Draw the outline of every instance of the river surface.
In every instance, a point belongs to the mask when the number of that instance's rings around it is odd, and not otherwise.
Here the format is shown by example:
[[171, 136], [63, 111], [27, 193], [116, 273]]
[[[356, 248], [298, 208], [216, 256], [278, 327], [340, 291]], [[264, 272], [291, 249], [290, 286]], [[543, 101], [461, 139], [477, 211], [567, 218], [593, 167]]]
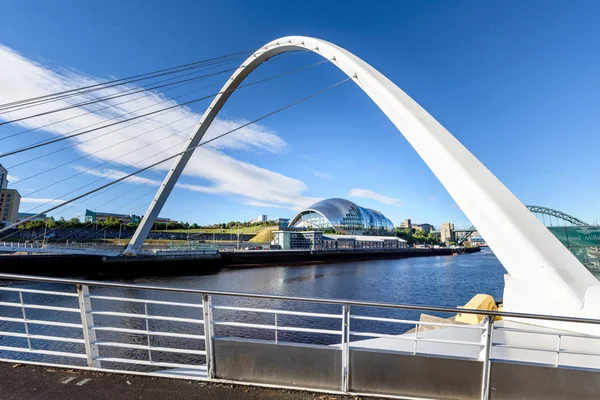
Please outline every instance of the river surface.
[[[293, 266], [277, 266], [243, 269], [225, 269], [213, 275], [149, 277], [115, 281], [117, 282], [172, 287], [300, 297], [358, 300], [394, 303], [455, 307], [464, 305], [477, 293], [489, 293], [497, 300], [502, 298], [505, 270], [490, 250], [485, 247], [481, 252], [454, 256], [444, 256]], [[288, 310], [342, 315], [342, 305], [309, 303], [293, 301], [256, 299], [227, 296], [212, 296], [213, 305]], [[92, 299], [93, 310], [101, 311], [195, 319], [202, 319], [202, 309], [148, 304], [146, 310], [143, 303]], [[94, 315], [94, 324], [98, 326], [200, 335], [204, 334], [202, 324], [152, 320], [147, 326], [145, 318], [126, 318], [112, 315]], [[156, 336], [132, 333], [97, 331], [98, 340], [146, 346], [150, 340], [151, 346], [172, 347], [183, 349], [202, 350], [204, 345], [202, 340]], [[91, 287], [91, 295], [201, 304], [201, 295], [193, 294], [98, 287]], [[278, 315], [277, 326], [282, 327], [300, 327], [341, 331], [341, 320], [288, 315]], [[233, 311], [216, 308], [214, 312], [214, 320], [268, 325], [275, 325], [273, 314]], [[341, 342], [341, 335], [279, 330], [278, 341], [331, 345]], [[351, 314], [356, 315], [417, 320], [422, 312], [396, 309], [351, 306]], [[222, 336], [274, 340], [274, 330], [215, 325], [215, 335]], [[390, 334], [400, 334], [416, 326], [355, 320], [352, 330]], [[79, 312], [70, 312], [27, 309], [27, 319], [81, 323]], [[77, 298], [23, 293], [24, 303], [78, 308]], [[62, 327], [28, 324], [29, 334], [81, 338], [81, 329]], [[84, 353], [83, 345], [75, 343], [53, 342], [44, 340], [31, 340], [31, 346], [35, 349]], [[110, 357], [148, 359], [147, 351], [101, 346], [101, 355]], [[43, 290], [76, 291], [72, 285], [13, 282], [0, 282], [4, 286]], [[196, 364], [204, 362], [201, 356], [153, 352], [153, 361], [178, 362]], [[64, 363], [68, 360], [63, 357], [52, 357], [4, 351], [0, 350], [0, 358], [27, 359]], [[0, 335], [0, 346], [28, 347], [26, 339]], [[24, 323], [0, 321], [0, 331], [25, 333]], [[17, 307], [0, 306], [0, 315], [4, 317], [22, 318], [22, 310]], [[18, 293], [0, 291], [0, 302], [20, 302]], [[121, 369], [138, 369], [146, 367], [116, 364]], [[452, 314], [429, 313], [444, 317]], [[80, 365], [85, 360], [76, 360]]]
[[466, 303], [477, 293], [485, 293], [493, 295], [497, 300], [502, 298], [505, 270], [489, 248], [484, 248], [481, 252], [456, 256], [442, 256], [338, 263], [295, 266], [277, 266], [243, 269], [225, 269], [214, 275], [202, 276], [168, 277], [157, 277], [122, 280], [118, 282], [201, 289], [306, 297], [329, 298], [457, 307]]

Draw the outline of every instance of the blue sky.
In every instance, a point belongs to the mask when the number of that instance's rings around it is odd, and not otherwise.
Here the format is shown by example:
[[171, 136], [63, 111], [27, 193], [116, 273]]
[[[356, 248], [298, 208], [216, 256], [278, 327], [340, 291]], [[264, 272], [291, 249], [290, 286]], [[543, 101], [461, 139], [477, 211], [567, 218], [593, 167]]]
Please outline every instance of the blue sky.
[[[24, 0], [4, 4], [0, 36], [0, 103], [38, 94], [40, 83], [70, 85], [140, 73], [257, 47], [279, 37], [289, 35], [315, 36], [343, 46], [381, 71], [424, 107], [453, 134], [525, 203], [555, 208], [591, 222], [600, 219], [598, 173], [600, 106], [599, 2], [538, 1], [454, 2], [441, 1], [339, 2], [306, 1], [294, 3], [268, 1], [168, 2], [37, 2]], [[347, 197], [366, 207], [379, 209], [397, 224], [405, 218], [437, 225], [448, 220], [465, 227], [468, 221], [424, 163], [377, 107], [353, 83], [348, 83], [264, 121], [232, 139], [199, 153], [161, 214], [174, 219], [203, 223], [250, 219], [260, 215], [291, 217], [296, 209], [322, 197]], [[93, 169], [116, 154], [112, 149], [94, 160], [89, 157], [20, 183], [23, 179], [124, 139], [123, 132], [93, 141], [96, 147], [76, 141], [72, 148], [10, 170], [14, 185], [28, 199], [20, 207], [25, 212], [72, 190], [80, 194], [80, 187], [139, 160], [131, 157]], [[236, 93], [221, 113], [216, 132], [230, 129], [345, 78], [333, 65], [325, 64]], [[152, 195], [154, 181], [162, 179], [165, 170], [142, 175], [146, 180], [120, 185], [106, 194], [83, 201], [57, 215], [74, 216], [88, 208], [142, 214]], [[248, 79], [253, 80], [321, 61], [315, 54], [301, 54], [264, 65]], [[39, 130], [0, 142], [0, 152], [57, 135]], [[64, 143], [0, 160], [3, 165], [11, 166], [68, 145]], [[205, 100], [176, 115], [188, 119], [176, 126], [181, 130], [194, 122], [209, 104]], [[158, 94], [145, 101], [159, 102], [183, 93], [193, 87]], [[25, 126], [1, 126], [0, 138], [23, 130]], [[35, 190], [84, 170], [88, 171], [66, 181], [30, 195]], [[117, 148], [132, 151], [144, 144], [140, 138]], [[171, 138], [152, 148], [162, 149], [180, 142]], [[157, 130], [153, 141], [175, 132]], [[25, 128], [40, 126], [44, 122], [34, 120]]]

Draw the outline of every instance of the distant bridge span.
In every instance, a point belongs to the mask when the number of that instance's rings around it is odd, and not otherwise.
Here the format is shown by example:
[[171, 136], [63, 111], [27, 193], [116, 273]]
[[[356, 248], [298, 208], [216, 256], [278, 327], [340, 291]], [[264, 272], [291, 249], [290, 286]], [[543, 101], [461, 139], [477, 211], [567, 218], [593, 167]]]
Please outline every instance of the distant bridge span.
[[[591, 225], [575, 217], [560, 211], [542, 206], [528, 205], [526, 207], [534, 214], [542, 215], [546, 215], [550, 217], [554, 217], [558, 220], [563, 221], [571, 225], [578, 226], [589, 226]], [[456, 229], [455, 231], [460, 232], [464, 232], [464, 234], [457, 240], [457, 244], [461, 244], [470, 237], [473, 233], [477, 231], [476, 227], [473, 224], [469, 229], [465, 230]]]

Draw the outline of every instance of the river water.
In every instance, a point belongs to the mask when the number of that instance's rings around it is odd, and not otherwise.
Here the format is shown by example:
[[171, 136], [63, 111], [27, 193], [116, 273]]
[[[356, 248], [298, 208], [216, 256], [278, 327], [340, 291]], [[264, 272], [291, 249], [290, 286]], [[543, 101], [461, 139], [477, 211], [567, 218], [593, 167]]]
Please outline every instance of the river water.
[[457, 307], [463, 305], [477, 293], [491, 294], [496, 300], [501, 299], [504, 286], [503, 277], [505, 270], [489, 248], [484, 248], [481, 252], [456, 256], [444, 256], [322, 264], [295, 266], [274, 266], [246, 269], [225, 269], [214, 275], [200, 276], [140, 278], [118, 282], [214, 290], [306, 297], [329, 298]]
[[[185, 288], [279, 295], [286, 296], [357, 300], [395, 303], [454, 307], [464, 305], [477, 293], [489, 293], [497, 300], [502, 298], [504, 269], [491, 251], [485, 248], [478, 253], [460, 255], [293, 266], [274, 266], [245, 269], [225, 269], [213, 275], [152, 277], [122, 280], [117, 282]], [[213, 296], [213, 305], [290, 310], [341, 315], [341, 305], [222, 296]], [[92, 299], [93, 310], [135, 314], [202, 319], [202, 310], [198, 308], [165, 306], [158, 304], [147, 304], [147, 311], [142, 303]], [[204, 331], [201, 324], [152, 320], [148, 327], [144, 318], [126, 318], [108, 315], [94, 315], [95, 325], [131, 329], [201, 335]], [[204, 341], [117, 332], [97, 331], [98, 340], [147, 346], [149, 340], [153, 346], [203, 350]], [[134, 290], [118, 288], [91, 287], [92, 295], [201, 304], [201, 296], [196, 294]], [[340, 331], [342, 320], [279, 315], [278, 326], [303, 327]], [[214, 320], [269, 325], [274, 325], [273, 315], [214, 309]], [[298, 343], [335, 344], [340, 342], [340, 335], [278, 331], [278, 340]], [[215, 326], [215, 335], [222, 336], [274, 340], [274, 331], [266, 329], [252, 329], [227, 326]], [[418, 320], [420, 312], [383, 308], [352, 307], [351, 314]], [[27, 309], [27, 319], [49, 320], [76, 323], [81, 323], [79, 313], [31, 309]], [[34, 293], [23, 293], [25, 303], [77, 308], [77, 298], [39, 295]], [[357, 321], [352, 330], [392, 334], [400, 334], [415, 326]], [[28, 324], [30, 334], [81, 338], [81, 329]], [[81, 353], [85, 350], [81, 344], [31, 340], [32, 347], [36, 349]], [[101, 349], [101, 355], [113, 357], [143, 359], [147, 358], [146, 351], [110, 347]], [[0, 282], [1, 285], [31, 289], [75, 291], [73, 285], [66, 285], [12, 282]], [[153, 361], [203, 363], [202, 357], [153, 352]], [[8, 352], [0, 350], [0, 358], [25, 359], [48, 361], [48, 357], [23, 353]], [[26, 339], [0, 335], [0, 346], [28, 347]], [[0, 321], [0, 331], [24, 332], [24, 323]], [[0, 316], [22, 319], [21, 308], [0, 306]], [[0, 291], [0, 302], [19, 302], [18, 293]], [[68, 362], [64, 357], [55, 357], [51, 361], [61, 363]], [[120, 365], [121, 369], [140, 369], [140, 366]]]

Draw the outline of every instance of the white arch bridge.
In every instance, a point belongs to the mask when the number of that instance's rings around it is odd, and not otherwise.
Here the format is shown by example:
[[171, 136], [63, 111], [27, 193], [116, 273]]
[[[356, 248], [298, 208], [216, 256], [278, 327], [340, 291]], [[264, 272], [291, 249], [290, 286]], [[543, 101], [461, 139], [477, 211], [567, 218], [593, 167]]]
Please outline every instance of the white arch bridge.
[[[265, 61], [278, 54], [297, 50], [312, 51], [335, 65], [364, 91], [399, 130], [443, 185], [467, 217], [477, 228], [508, 272], [505, 279], [504, 310], [511, 311], [593, 317], [600, 317], [600, 286], [598, 281], [494, 175], [448, 131], [425, 110], [395, 84], [366, 62], [346, 50], [324, 40], [300, 36], [290, 36], [275, 40], [263, 46], [242, 63], [213, 100], [177, 157], [150, 205], [125, 252], [126, 255], [136, 255], [190, 158], [214, 119], [231, 95], [250, 73]], [[550, 305], [549, 298], [555, 299]]]

